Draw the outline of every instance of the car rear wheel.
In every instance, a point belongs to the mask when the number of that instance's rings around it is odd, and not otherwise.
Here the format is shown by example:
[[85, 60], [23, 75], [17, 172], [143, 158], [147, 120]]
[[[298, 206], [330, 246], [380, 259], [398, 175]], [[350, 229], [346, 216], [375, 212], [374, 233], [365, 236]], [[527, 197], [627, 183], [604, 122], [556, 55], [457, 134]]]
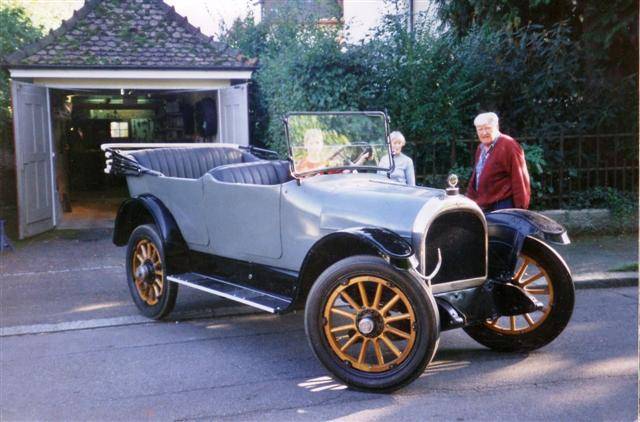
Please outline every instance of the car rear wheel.
[[136, 305], [143, 315], [155, 319], [161, 319], [170, 313], [174, 308], [178, 289], [178, 285], [166, 280], [165, 267], [165, 255], [162, 241], [154, 225], [141, 225], [134, 230], [130, 236], [127, 248], [126, 267], [129, 290]]
[[517, 316], [503, 316], [487, 321], [480, 325], [463, 328], [474, 340], [494, 350], [508, 352], [520, 352], [533, 350], [544, 346], [554, 340], [564, 329], [570, 320], [574, 305], [574, 288], [571, 276], [560, 258], [553, 249], [540, 240], [528, 236], [524, 243], [513, 278], [512, 283], [522, 288], [544, 305], [542, 310]]
[[329, 371], [351, 387], [364, 390], [389, 391], [402, 387], [421, 375], [435, 354], [439, 335], [439, 324], [436, 304], [431, 294], [416, 280], [392, 267], [379, 257], [371, 256], [354, 256], [340, 261], [323, 272], [313, 286], [308, 296], [305, 317], [305, 327], [312, 350]]

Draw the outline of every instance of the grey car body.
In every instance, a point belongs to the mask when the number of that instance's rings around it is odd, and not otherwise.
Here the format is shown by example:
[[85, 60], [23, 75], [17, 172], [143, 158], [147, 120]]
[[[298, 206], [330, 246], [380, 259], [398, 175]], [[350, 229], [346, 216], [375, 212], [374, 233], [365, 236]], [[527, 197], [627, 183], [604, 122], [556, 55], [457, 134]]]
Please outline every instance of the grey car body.
[[[564, 329], [573, 309], [573, 287], [569, 269], [556, 252], [537, 239], [568, 243], [565, 229], [539, 214], [521, 210], [506, 210], [486, 215], [454, 186], [444, 189], [405, 186], [389, 179], [390, 168], [377, 168], [380, 156], [390, 154], [386, 116], [381, 113], [299, 113], [306, 119], [287, 126], [290, 146], [288, 160], [274, 159], [268, 151], [225, 144], [201, 145], [106, 144], [107, 172], [126, 176], [131, 198], [122, 204], [116, 220], [114, 244], [127, 247], [127, 278], [134, 302], [147, 317], [162, 318], [172, 310], [178, 285], [191, 287], [277, 314], [306, 306], [305, 324], [313, 351], [332, 373], [356, 389], [391, 391], [413, 380], [434, 356], [440, 331], [463, 327], [475, 340], [498, 350], [532, 350], [550, 342]], [[320, 131], [316, 126], [324, 129], [327, 160], [316, 170], [299, 171], [311, 145], [302, 146]], [[367, 136], [351, 143], [361, 132], [325, 126], [328, 121], [340, 127], [343, 116]], [[539, 272], [526, 276], [529, 266]], [[346, 325], [333, 320], [345, 316]], [[370, 121], [357, 122], [361, 114]]]
[[[383, 227], [394, 232], [411, 244], [420, 265], [417, 269], [423, 272], [424, 264], [423, 248], [426, 229], [437, 216], [453, 210], [474, 215], [480, 221], [484, 221], [482, 212], [474, 202], [460, 195], [447, 196], [444, 189], [412, 187], [392, 182], [383, 174], [335, 174], [307, 178], [301, 184], [293, 179], [282, 184], [268, 185], [230, 183], [217, 180], [207, 173], [198, 179], [175, 178], [148, 174], [129, 178], [128, 185], [133, 198], [151, 193], [165, 205], [175, 220], [189, 249], [218, 256], [262, 264], [287, 270], [299, 272], [308, 253], [319, 240], [334, 232], [360, 227]], [[481, 284], [487, 275], [483, 273], [474, 285]], [[461, 280], [446, 280], [453, 283]]]

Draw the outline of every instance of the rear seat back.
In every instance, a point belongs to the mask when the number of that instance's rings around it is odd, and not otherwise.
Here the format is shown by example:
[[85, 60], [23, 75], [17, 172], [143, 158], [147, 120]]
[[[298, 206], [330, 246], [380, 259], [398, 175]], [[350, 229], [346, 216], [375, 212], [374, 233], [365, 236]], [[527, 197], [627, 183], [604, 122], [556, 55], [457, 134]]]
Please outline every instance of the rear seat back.
[[281, 184], [293, 179], [290, 172], [289, 162], [284, 160], [279, 160], [275, 161], [262, 161], [239, 164], [231, 164], [215, 168], [209, 172], [216, 180], [229, 183], [269, 185]]
[[200, 177], [213, 168], [234, 163], [241, 163], [258, 161], [258, 158], [246, 152], [236, 148], [228, 147], [195, 147], [193, 148], [164, 148], [143, 150], [129, 153], [139, 164], [149, 169], [157, 171], [168, 177], [172, 177], [196, 179]]

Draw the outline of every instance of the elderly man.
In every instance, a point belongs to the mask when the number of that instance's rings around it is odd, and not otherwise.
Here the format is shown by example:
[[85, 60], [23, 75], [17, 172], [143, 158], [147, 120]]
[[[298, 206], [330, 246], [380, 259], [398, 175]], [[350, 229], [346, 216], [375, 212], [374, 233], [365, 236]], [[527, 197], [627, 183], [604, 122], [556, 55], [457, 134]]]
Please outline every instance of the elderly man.
[[486, 212], [507, 208], [519, 208], [528, 209], [530, 201], [530, 181], [523, 150], [513, 138], [499, 132], [499, 117], [494, 113], [482, 113], [475, 118], [474, 123], [480, 143], [476, 151], [474, 168], [467, 191], [467, 197], [472, 199]]

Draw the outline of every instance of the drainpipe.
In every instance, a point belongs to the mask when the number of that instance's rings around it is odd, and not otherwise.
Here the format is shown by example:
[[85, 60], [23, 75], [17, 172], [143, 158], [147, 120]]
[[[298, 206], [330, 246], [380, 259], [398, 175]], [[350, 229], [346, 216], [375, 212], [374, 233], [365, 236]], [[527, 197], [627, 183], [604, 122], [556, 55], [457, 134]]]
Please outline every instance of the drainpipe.
[[414, 24], [414, 1], [416, 0], [408, 0], [409, 12], [408, 32], [413, 32]]

